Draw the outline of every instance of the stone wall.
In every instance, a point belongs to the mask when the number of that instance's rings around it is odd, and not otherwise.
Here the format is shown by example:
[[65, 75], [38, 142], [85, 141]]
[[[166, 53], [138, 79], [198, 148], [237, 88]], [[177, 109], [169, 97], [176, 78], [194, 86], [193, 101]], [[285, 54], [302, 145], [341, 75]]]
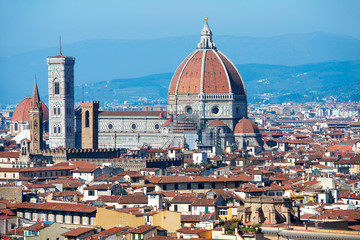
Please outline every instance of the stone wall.
[[22, 202], [22, 187], [20, 186], [0, 186], [0, 199], [11, 200], [13, 201]]

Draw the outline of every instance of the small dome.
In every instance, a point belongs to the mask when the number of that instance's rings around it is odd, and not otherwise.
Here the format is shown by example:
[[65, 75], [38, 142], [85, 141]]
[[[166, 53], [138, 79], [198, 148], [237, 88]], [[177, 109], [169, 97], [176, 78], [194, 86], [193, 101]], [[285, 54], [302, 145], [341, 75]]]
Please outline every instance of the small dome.
[[[31, 97], [27, 97], [19, 103], [15, 109], [11, 120], [20, 122], [23, 121], [30, 121], [30, 115], [29, 113], [32, 99]], [[49, 112], [47, 107], [41, 100], [41, 104], [43, 113], [43, 122], [48, 121], [49, 117]]]
[[259, 129], [258, 128], [254, 122], [246, 118], [242, 118], [236, 125], [235, 127], [234, 134], [238, 134], [255, 133], [259, 133]]

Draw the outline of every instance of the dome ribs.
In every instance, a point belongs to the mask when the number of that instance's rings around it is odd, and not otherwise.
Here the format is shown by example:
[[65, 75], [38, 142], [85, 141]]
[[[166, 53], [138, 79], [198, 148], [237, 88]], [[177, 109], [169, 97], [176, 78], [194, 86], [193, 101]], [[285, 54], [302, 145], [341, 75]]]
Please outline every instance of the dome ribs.
[[208, 50], [206, 56], [205, 66], [204, 71], [204, 86], [208, 86], [204, 88], [204, 93], [229, 93], [230, 90], [228, 80], [226, 74], [222, 74], [220, 73], [226, 71], [223, 66], [221, 62], [216, 55], [214, 50]]
[[230, 80], [232, 92], [235, 94], [242, 95], [246, 95], [246, 90], [242, 79], [240, 74], [233, 64], [229, 61], [227, 57], [220, 52], [218, 52], [218, 56], [220, 57], [224, 64], [228, 73]]
[[[183, 73], [181, 75], [178, 81], [177, 93], [180, 94], [198, 94], [200, 87], [200, 78], [196, 77], [197, 75], [193, 73], [199, 72], [201, 71], [202, 51], [197, 51], [191, 58], [184, 67]], [[177, 78], [172, 78], [175, 79]]]
[[[173, 76], [172, 80], [170, 84], [169, 90], [169, 94], [175, 94], [176, 89], [177, 87], [178, 79], [183, 69], [185, 64], [186, 64], [188, 60], [194, 53], [193, 53], [189, 55], [179, 66], [175, 72]], [[176, 82], [175, 80], [176, 78]]]

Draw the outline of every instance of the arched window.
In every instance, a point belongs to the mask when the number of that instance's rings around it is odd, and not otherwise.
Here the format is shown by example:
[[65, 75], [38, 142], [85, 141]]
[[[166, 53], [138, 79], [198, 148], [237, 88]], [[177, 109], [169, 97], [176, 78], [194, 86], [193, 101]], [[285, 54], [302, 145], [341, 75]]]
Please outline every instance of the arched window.
[[89, 126], [89, 111], [86, 111], [85, 114], [85, 127], [88, 128]]
[[54, 94], [57, 95], [58, 95], [60, 91], [59, 86], [59, 82], [55, 82], [54, 85]]
[[14, 127], [14, 131], [18, 131], [18, 123], [15, 122]]
[[60, 115], [60, 108], [58, 108], [58, 115]]
[[22, 147], [22, 155], [26, 155], [26, 147]]
[[61, 133], [61, 129], [62, 128], [58, 127], [58, 133]]
[[54, 115], [56, 115], [56, 111], [57, 113], [55, 106], [53, 109]]
[[34, 122], [34, 129], [37, 129], [38, 125], [38, 123], [36, 119]]
[[57, 129], [58, 128], [54, 127], [54, 133], [57, 133]]

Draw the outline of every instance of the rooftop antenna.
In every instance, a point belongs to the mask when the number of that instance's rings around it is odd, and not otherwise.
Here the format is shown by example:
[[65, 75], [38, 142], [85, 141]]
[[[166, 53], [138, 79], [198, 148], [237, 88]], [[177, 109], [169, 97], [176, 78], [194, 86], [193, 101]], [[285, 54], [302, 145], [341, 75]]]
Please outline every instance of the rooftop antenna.
[[61, 35], [59, 36], [60, 48], [60, 55], [62, 55], [61, 42]]

